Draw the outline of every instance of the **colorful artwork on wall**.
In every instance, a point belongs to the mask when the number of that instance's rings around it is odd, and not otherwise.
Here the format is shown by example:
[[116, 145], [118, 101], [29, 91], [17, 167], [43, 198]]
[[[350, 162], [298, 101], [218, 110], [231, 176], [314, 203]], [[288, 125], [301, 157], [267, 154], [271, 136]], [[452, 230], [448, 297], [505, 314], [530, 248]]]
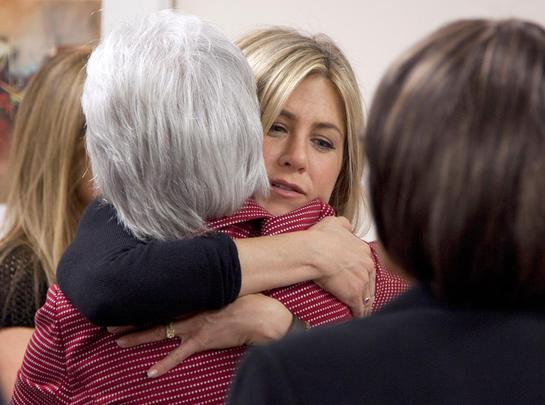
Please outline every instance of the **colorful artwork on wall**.
[[7, 160], [10, 134], [12, 129], [18, 104], [23, 97], [25, 85], [44, 61], [62, 48], [96, 43], [100, 36], [100, 0], [0, 0], [0, 203], [4, 201], [5, 187], [8, 175]]

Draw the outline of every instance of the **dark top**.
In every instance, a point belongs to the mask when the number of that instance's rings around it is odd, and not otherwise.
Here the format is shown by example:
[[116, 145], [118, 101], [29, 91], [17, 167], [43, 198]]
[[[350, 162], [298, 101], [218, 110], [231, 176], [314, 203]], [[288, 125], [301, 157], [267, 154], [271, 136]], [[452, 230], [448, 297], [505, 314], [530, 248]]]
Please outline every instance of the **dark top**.
[[34, 327], [34, 316], [36, 311], [45, 301], [48, 285], [43, 272], [39, 269], [34, 272], [34, 262], [32, 253], [29, 248], [19, 247], [8, 254], [0, 264], [0, 328], [5, 327]]
[[505, 312], [486, 310], [461, 310], [440, 304], [421, 288], [414, 288], [375, 315], [335, 327], [312, 331], [251, 351], [240, 369], [231, 391], [231, 404], [472, 404], [545, 404], [545, 308], [514, 312]]
[[[102, 326], [153, 323], [165, 321], [181, 315], [223, 307], [237, 298], [240, 291], [241, 275], [236, 244], [228, 237], [219, 233], [193, 239], [162, 242], [156, 241], [144, 241], [137, 239], [118, 222], [114, 207], [96, 199], [85, 211], [80, 221], [75, 239], [64, 253], [57, 270], [57, 280], [65, 295], [91, 322]], [[148, 287], [150, 294], [140, 294], [142, 284]], [[165, 288], [164, 277], [169, 279], [169, 287]]]

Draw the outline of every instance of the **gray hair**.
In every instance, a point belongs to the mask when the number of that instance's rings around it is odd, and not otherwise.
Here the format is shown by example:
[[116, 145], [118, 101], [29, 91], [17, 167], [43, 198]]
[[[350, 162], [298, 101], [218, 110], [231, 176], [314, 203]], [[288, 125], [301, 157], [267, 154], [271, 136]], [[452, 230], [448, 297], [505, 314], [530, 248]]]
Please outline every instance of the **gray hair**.
[[268, 182], [262, 156], [262, 131], [254, 77], [246, 60], [238, 48], [210, 25], [193, 16], [187, 16], [171, 10], [163, 10], [133, 23], [120, 26], [101, 42], [89, 59], [82, 103], [87, 122], [86, 143], [96, 186], [100, 195], [114, 206], [122, 223], [137, 237], [164, 240], [183, 238], [206, 230], [205, 220], [233, 213], [250, 196], [264, 196], [268, 191]]

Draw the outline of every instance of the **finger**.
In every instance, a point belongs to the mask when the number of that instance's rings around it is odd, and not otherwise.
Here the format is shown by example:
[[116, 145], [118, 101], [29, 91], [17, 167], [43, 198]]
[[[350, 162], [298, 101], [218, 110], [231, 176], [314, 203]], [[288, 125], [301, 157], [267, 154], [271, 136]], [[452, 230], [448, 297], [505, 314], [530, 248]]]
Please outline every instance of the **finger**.
[[372, 312], [371, 305], [368, 305], [364, 311], [364, 317], [366, 317], [370, 316]]
[[126, 348], [135, 346], [147, 343], [163, 340], [166, 338], [166, 330], [164, 325], [160, 325], [149, 329], [128, 334], [116, 339], [116, 343], [121, 347]]
[[375, 297], [371, 295], [365, 295], [363, 300], [363, 304], [365, 309], [366, 310], [372, 307]]
[[373, 266], [373, 270], [370, 272], [369, 277], [370, 292], [370, 296], [374, 298], [376, 294], [376, 270]]
[[171, 352], [163, 359], [155, 364], [149, 369], [147, 373], [148, 377], [153, 378], [159, 377], [174, 368], [179, 364], [192, 355], [200, 351], [201, 351], [200, 346], [195, 339], [189, 339], [184, 342], [176, 349]]
[[373, 305], [375, 297], [375, 282], [374, 278], [372, 274], [369, 275], [369, 280], [367, 284], [366, 293], [365, 293], [363, 302], [364, 304], [364, 316], [369, 316], [372, 312]]
[[369, 292], [369, 277], [368, 272], [364, 270], [365, 271], [356, 271], [351, 274], [357, 278], [351, 282], [350, 302], [347, 304], [350, 308], [352, 312], [354, 318], [359, 318], [364, 316], [365, 306], [363, 300], [363, 298], [367, 297]]
[[363, 302], [365, 309], [371, 307], [373, 298], [372, 288], [371, 284], [372, 284], [370, 280], [368, 280], [365, 285], [364, 291], [363, 294]]
[[352, 305], [349, 305], [351, 311], [354, 318], [360, 318], [364, 316], [364, 313], [365, 307], [361, 299], [357, 299]]
[[119, 335], [127, 333], [134, 330], [136, 328], [133, 326], [111, 326], [106, 328], [109, 333]]

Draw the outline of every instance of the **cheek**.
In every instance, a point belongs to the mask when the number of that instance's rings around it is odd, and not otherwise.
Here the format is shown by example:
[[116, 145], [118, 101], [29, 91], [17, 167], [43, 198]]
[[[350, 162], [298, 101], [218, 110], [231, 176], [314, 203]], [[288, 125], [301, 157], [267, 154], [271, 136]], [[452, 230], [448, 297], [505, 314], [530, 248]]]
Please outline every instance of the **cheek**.
[[266, 137], [264, 138], [263, 147], [263, 155], [266, 168], [268, 169], [274, 161], [276, 152], [275, 151], [274, 143], [271, 142], [270, 138]]
[[327, 161], [323, 161], [321, 165], [317, 166], [315, 172], [314, 181], [316, 188], [317, 196], [325, 202], [329, 201], [338, 178], [340, 173], [342, 162], [342, 157], [336, 156]]

